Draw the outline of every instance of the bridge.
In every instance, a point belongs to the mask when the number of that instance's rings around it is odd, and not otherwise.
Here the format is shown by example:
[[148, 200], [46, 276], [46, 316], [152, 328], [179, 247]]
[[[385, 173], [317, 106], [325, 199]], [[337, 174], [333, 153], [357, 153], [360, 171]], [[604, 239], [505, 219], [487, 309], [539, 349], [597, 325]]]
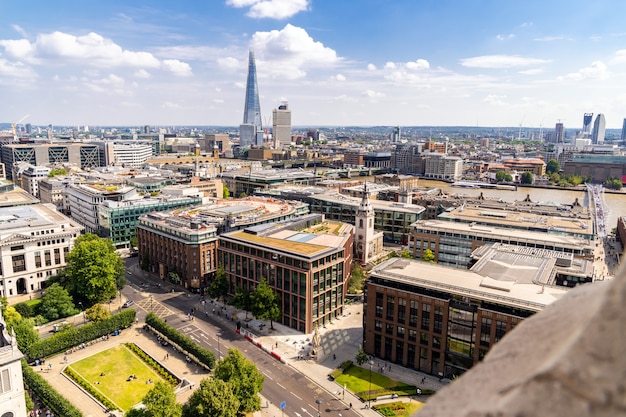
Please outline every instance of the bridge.
[[601, 239], [605, 239], [608, 235], [606, 228], [605, 217], [608, 212], [603, 200], [603, 185], [590, 184], [586, 183], [589, 199], [590, 210], [594, 211], [596, 227], [596, 235]]

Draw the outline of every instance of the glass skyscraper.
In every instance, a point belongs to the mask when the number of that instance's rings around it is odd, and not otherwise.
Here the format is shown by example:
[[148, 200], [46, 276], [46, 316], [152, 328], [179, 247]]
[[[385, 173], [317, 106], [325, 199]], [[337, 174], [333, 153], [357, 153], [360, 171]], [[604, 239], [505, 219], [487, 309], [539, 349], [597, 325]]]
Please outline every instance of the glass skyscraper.
[[258, 88], [254, 51], [250, 49], [249, 56], [249, 60], [245, 102], [244, 109], [243, 123], [240, 127], [240, 146], [263, 145], [263, 136]]

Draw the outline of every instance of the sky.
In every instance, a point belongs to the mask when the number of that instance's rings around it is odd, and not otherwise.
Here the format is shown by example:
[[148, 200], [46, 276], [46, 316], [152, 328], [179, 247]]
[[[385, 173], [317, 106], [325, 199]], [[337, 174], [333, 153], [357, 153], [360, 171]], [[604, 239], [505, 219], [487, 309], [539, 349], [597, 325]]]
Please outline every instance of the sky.
[[582, 127], [583, 113], [605, 114], [607, 128], [621, 128], [626, 111], [626, 1], [532, 0], [517, 1], [487, 0], [120, 0], [95, 1], [75, 0], [1, 0], [0, 7], [0, 122], [16, 122], [28, 114], [24, 122], [36, 125], [105, 126], [237, 126], [242, 122], [249, 48], [255, 52], [263, 124], [271, 124], [272, 110], [287, 100], [294, 126], [519, 126], [552, 129], [559, 120], [568, 128]]

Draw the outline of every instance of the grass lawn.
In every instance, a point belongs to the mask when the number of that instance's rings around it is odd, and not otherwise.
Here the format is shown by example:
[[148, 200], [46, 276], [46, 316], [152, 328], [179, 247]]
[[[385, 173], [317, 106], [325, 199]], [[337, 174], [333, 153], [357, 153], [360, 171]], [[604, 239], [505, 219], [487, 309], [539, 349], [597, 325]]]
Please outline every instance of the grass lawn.
[[349, 367], [347, 371], [337, 376], [335, 380], [338, 384], [342, 386], [346, 385], [348, 389], [363, 399], [366, 400], [380, 396], [395, 393], [399, 395], [410, 394], [416, 394], [416, 386], [411, 386], [383, 375], [376, 372], [371, 372], [371, 392], [370, 389], [370, 369], [363, 368], [354, 365]]
[[380, 406], [371, 407], [379, 412], [384, 416], [391, 417], [403, 417], [412, 415], [424, 405], [423, 403], [413, 401], [408, 403], [406, 402], [398, 402], [381, 404]]
[[[93, 386], [123, 410], [127, 411], [133, 406], [139, 403], [144, 396], [154, 385], [145, 383], [149, 379], [155, 382], [163, 379], [157, 373], [123, 345], [119, 345], [68, 366], [79, 374]], [[135, 374], [136, 379], [127, 381], [130, 374]], [[101, 376], [102, 372], [106, 375]]]

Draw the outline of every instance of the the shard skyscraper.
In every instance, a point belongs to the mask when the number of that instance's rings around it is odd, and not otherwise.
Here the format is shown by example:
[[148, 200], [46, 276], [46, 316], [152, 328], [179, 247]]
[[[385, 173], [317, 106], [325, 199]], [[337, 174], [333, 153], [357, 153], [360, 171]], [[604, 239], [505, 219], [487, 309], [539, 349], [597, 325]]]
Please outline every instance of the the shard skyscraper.
[[257, 78], [254, 51], [250, 49], [249, 56], [249, 60], [244, 111], [243, 122], [240, 126], [240, 146], [247, 147], [253, 145], [263, 146], [263, 135]]

